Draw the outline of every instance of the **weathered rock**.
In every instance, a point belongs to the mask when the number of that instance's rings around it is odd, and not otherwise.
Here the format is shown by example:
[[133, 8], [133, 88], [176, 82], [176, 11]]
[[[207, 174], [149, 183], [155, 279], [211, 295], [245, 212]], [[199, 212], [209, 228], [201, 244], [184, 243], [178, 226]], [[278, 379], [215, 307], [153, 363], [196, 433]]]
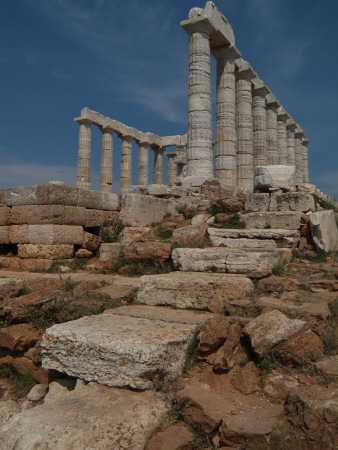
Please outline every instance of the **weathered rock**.
[[277, 374], [272, 374], [267, 377], [264, 381], [264, 392], [273, 399], [280, 400], [284, 401], [292, 389], [296, 389], [299, 385], [298, 381], [294, 377], [285, 375]]
[[221, 246], [226, 248], [243, 249], [253, 249], [260, 250], [277, 248], [277, 245], [275, 241], [271, 239], [257, 239], [239, 238], [235, 239], [227, 238], [220, 238], [215, 236], [211, 236], [211, 241], [213, 245], [218, 247]]
[[162, 221], [163, 217], [166, 213], [175, 213], [177, 204], [174, 200], [151, 197], [151, 196], [136, 194], [128, 194], [123, 197], [122, 206], [119, 217], [125, 226], [142, 227], [149, 226], [154, 223], [158, 223]]
[[268, 441], [267, 436], [273, 431], [277, 424], [278, 417], [283, 409], [283, 405], [270, 405], [258, 410], [253, 410], [240, 414], [225, 417], [220, 428], [220, 443], [228, 447], [259, 449], [266, 448]]
[[150, 227], [125, 227], [122, 232], [121, 235], [121, 242], [122, 244], [127, 245], [137, 242], [142, 241], [146, 241], [153, 237], [152, 228]]
[[49, 384], [48, 388], [48, 392], [45, 398], [45, 403], [53, 402], [54, 401], [63, 397], [65, 393], [66, 393], [75, 389], [76, 381], [75, 379], [66, 377], [68, 378], [60, 378], [53, 381]]
[[316, 369], [322, 376], [331, 381], [338, 381], [338, 356], [334, 356], [331, 358], [324, 359], [316, 363]]
[[301, 211], [306, 212], [311, 211], [315, 211], [315, 204], [313, 196], [309, 194], [297, 192], [287, 192], [289, 193], [277, 194], [272, 194], [270, 204], [270, 211]]
[[134, 261], [139, 261], [143, 260], [155, 262], [162, 262], [169, 259], [171, 254], [171, 245], [168, 243], [159, 242], [153, 241], [155, 242], [137, 242], [125, 248], [124, 253], [125, 258]]
[[12, 351], [22, 351], [34, 346], [38, 340], [40, 336], [37, 330], [34, 325], [30, 324], [19, 324], [6, 327], [0, 328], [0, 347], [8, 349]]
[[13, 400], [6, 400], [4, 401], [0, 401], [0, 427], [4, 424], [9, 421], [9, 419], [19, 412], [20, 412], [20, 408], [19, 403]]
[[297, 290], [298, 282], [293, 279], [272, 275], [269, 277], [259, 280], [258, 285], [259, 288], [264, 291], [271, 292], [292, 291]]
[[208, 222], [207, 221], [211, 216], [210, 214], [202, 213], [201, 214], [197, 214], [192, 218], [191, 223], [192, 225], [196, 225], [204, 223]]
[[59, 225], [28, 225], [28, 240], [30, 244], [82, 244], [83, 238], [83, 229], [81, 226]]
[[243, 394], [247, 395], [260, 390], [259, 381], [259, 374], [257, 370], [253, 361], [250, 361], [237, 372], [232, 379], [232, 382], [235, 388]]
[[338, 250], [338, 231], [335, 219], [334, 211], [330, 210], [331, 211], [318, 211], [310, 214], [310, 224], [312, 237], [314, 242], [317, 249], [324, 250], [325, 252], [334, 251]]
[[34, 386], [27, 395], [27, 399], [30, 401], [36, 402], [40, 400], [46, 395], [47, 391], [47, 387], [46, 385], [38, 384]]
[[205, 323], [201, 331], [200, 336], [199, 347], [199, 351], [203, 353], [207, 353], [212, 351], [220, 347], [226, 340], [228, 336], [229, 332], [230, 322], [230, 318], [219, 315], [215, 315]]
[[299, 365], [316, 359], [323, 354], [324, 346], [319, 336], [309, 329], [307, 330], [302, 330], [292, 336], [284, 342], [281, 343], [276, 346], [276, 351], [278, 352], [279, 358], [283, 363], [299, 364]]
[[20, 258], [15, 257], [11, 256], [0, 256], [0, 263], [1, 263], [3, 267], [11, 269], [20, 269], [21, 267], [21, 262]]
[[0, 281], [0, 300], [3, 300], [7, 298], [19, 296], [20, 291], [24, 286], [24, 282], [21, 278], [17, 278], [12, 277], [8, 278], [1, 278]]
[[300, 226], [301, 222], [301, 218], [302, 212], [300, 211], [287, 212], [281, 211], [277, 211], [275, 212], [254, 212], [245, 214], [241, 214], [241, 219], [246, 223], [246, 227], [250, 229], [255, 227], [262, 228], [269, 226], [272, 228], [292, 230], [298, 230]]
[[[78, 320], [53, 326], [46, 331], [41, 344], [43, 360], [43, 367], [58, 370], [87, 381], [98, 381], [102, 384], [121, 387], [128, 386], [139, 389], [151, 388], [158, 375], [166, 379], [171, 379], [179, 375], [183, 368], [187, 349], [192, 341], [197, 328], [197, 323], [209, 319], [208, 315], [169, 310], [164, 308], [146, 307], [139, 306], [113, 309], [97, 316], [85, 317]], [[119, 315], [123, 314], [123, 321]]]
[[194, 441], [195, 437], [192, 432], [188, 430], [186, 426], [182, 423], [175, 423], [177, 424], [170, 425], [163, 431], [158, 432], [153, 435], [150, 439], [146, 445], [145, 450], [184, 450], [190, 448]]
[[10, 244], [9, 229], [11, 228], [8, 226], [0, 226], [0, 244]]
[[266, 166], [255, 166], [255, 172], [254, 185], [256, 189], [267, 188], [280, 188], [284, 190], [288, 190], [295, 186], [295, 166], [283, 165], [270, 165]]
[[67, 225], [74, 225], [85, 226], [86, 218], [86, 210], [84, 207], [72, 206], [65, 206], [64, 217], [64, 224]]
[[62, 205], [28, 205], [14, 206], [12, 207], [11, 216], [11, 224], [15, 224], [20, 225], [20, 224], [39, 225], [44, 224], [48, 225], [55, 224], [64, 225], [64, 213], [65, 207]]
[[29, 258], [27, 259], [22, 259], [20, 264], [21, 270], [26, 271], [45, 271], [49, 269], [53, 261], [53, 259], [49, 259], [33, 258], [34, 259]]
[[176, 270], [195, 272], [213, 272], [224, 273], [247, 274], [250, 276], [264, 276], [272, 273], [273, 267], [285, 260], [291, 259], [291, 250], [287, 249], [267, 249], [260, 251], [252, 250], [248, 251], [240, 249], [230, 249], [218, 247], [216, 248], [177, 248], [173, 250], [172, 255], [173, 264]]
[[25, 357], [16, 357], [14, 358], [8, 355], [0, 359], [0, 363], [10, 367], [20, 374], [25, 374], [30, 373], [35, 381], [42, 384], [48, 384], [50, 381], [52, 375], [50, 371], [43, 369], [39, 366], [33, 363], [33, 361]]
[[28, 235], [28, 225], [13, 225], [9, 227], [9, 238], [11, 243], [14, 244], [23, 243], [27, 243], [29, 242]]
[[242, 331], [240, 326], [236, 322], [230, 326], [228, 335], [226, 340], [224, 344], [216, 353], [212, 359], [213, 363], [213, 370], [217, 372], [227, 372], [233, 367], [235, 363], [243, 360], [243, 350], [240, 343], [240, 339], [242, 335]]
[[312, 448], [324, 449], [331, 448], [335, 448], [338, 444], [338, 435], [337, 431], [338, 415], [338, 397], [336, 389], [332, 389], [319, 386], [306, 386], [290, 392], [285, 403], [285, 412], [288, 417], [288, 421], [292, 426], [295, 432], [294, 440], [295, 444], [300, 437], [300, 443], [305, 440], [310, 441]]
[[85, 227], [100, 227], [104, 225], [105, 215], [103, 211], [98, 209], [86, 209], [86, 212]]
[[3, 226], [10, 225], [10, 220], [11, 210], [12, 209], [7, 206], [0, 206], [0, 226]]
[[[93, 252], [89, 250], [81, 248], [82, 249], [80, 249], [76, 251], [74, 256], [77, 258], [90, 258], [94, 256]], [[65, 272], [71, 272], [71, 270], [69, 267], [65, 266], [59, 266], [60, 271]], [[62, 267], [63, 269], [60, 268]]]
[[106, 262], [111, 259], [116, 259], [122, 254], [125, 247], [123, 244], [119, 243], [102, 243], [100, 247], [100, 261], [102, 262]]
[[43, 244], [18, 244], [18, 256], [21, 258], [46, 259], [63, 259], [72, 258], [74, 253], [74, 245], [64, 244], [45, 245]]
[[164, 305], [176, 307], [182, 309], [194, 309], [207, 310], [219, 313], [223, 313], [227, 301], [230, 300], [249, 297], [254, 288], [253, 284], [249, 278], [243, 276], [208, 273], [209, 274], [199, 273], [200, 274], [185, 272], [174, 272], [166, 274], [145, 276], [140, 278], [137, 296], [137, 301], [143, 304], [152, 305]]
[[180, 227], [174, 230], [172, 237], [172, 241], [179, 242], [187, 242], [192, 241], [198, 239], [203, 239], [208, 226], [206, 223], [200, 223], [200, 224], [184, 226], [185, 227]]
[[101, 239], [100, 237], [88, 232], [84, 231], [83, 234], [83, 241], [82, 246], [83, 248], [92, 252], [95, 252], [99, 248], [101, 243]]
[[254, 194], [249, 194], [246, 196], [245, 203], [245, 211], [250, 212], [256, 212], [269, 211], [270, 203], [270, 195], [267, 193], [256, 193]]
[[274, 311], [263, 314], [254, 319], [244, 327], [244, 333], [249, 337], [252, 348], [259, 357], [263, 357], [268, 347], [272, 347], [287, 339], [296, 333], [305, 326], [306, 322], [295, 319], [288, 319], [285, 315], [275, 309]]
[[151, 435], [165, 417], [167, 410], [164, 402], [159, 395], [150, 392], [142, 393], [110, 388], [96, 384], [92, 384], [78, 390], [65, 393], [62, 397], [25, 411], [15, 416], [0, 429], [0, 448], [11, 448], [13, 442], [18, 449], [32, 450], [38, 448], [45, 448], [59, 450], [70, 449], [89, 450], [120, 448], [142, 450]]

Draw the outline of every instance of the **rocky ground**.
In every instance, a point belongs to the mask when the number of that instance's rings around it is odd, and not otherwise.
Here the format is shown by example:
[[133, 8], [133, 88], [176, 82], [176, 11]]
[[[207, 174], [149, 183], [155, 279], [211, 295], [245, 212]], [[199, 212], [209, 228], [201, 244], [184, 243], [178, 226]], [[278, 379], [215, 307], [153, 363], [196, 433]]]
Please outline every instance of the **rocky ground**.
[[[210, 236], [205, 234], [212, 216], [221, 230], [224, 223], [234, 220], [236, 228], [241, 229], [240, 218], [235, 214], [199, 212], [187, 211], [164, 219], [162, 224], [146, 229], [124, 228], [120, 242], [124, 244], [124, 254], [106, 262], [94, 257], [74, 271], [74, 264], [56, 263], [49, 273], [40, 273], [0, 270], [0, 420], [3, 448], [77, 448], [114, 448], [179, 449], [216, 448], [269, 449], [335, 449], [338, 445], [337, 421], [338, 409], [337, 385], [338, 381], [337, 336], [338, 314], [338, 263], [335, 255], [316, 254], [307, 235], [305, 218], [302, 227], [302, 241], [291, 262], [276, 264], [270, 274], [227, 275], [210, 273], [173, 272], [171, 256], [174, 247], [210, 247]], [[196, 324], [182, 327], [190, 333], [198, 323], [194, 337], [187, 346], [182, 376], [169, 378], [142, 374], [136, 391], [126, 388], [107, 387], [95, 382], [83, 382], [80, 376], [68, 376], [59, 371], [41, 368], [41, 341], [45, 330], [55, 325], [114, 309], [120, 316], [128, 305], [134, 308], [132, 316], [141, 321], [173, 323], [177, 334], [178, 322]], [[183, 319], [182, 307], [189, 316], [191, 309], [202, 311], [203, 320]], [[157, 317], [140, 314], [141, 308], [163, 308]], [[41, 440], [32, 441], [28, 436], [32, 427]], [[167, 334], [159, 337], [165, 346], [167, 335], [173, 332], [169, 325]], [[148, 389], [151, 381], [151, 390], [143, 391], [142, 381]], [[155, 274], [157, 295], [153, 295]], [[47, 435], [50, 440], [47, 447], [43, 440]], [[175, 290], [174, 300], [167, 293]]]

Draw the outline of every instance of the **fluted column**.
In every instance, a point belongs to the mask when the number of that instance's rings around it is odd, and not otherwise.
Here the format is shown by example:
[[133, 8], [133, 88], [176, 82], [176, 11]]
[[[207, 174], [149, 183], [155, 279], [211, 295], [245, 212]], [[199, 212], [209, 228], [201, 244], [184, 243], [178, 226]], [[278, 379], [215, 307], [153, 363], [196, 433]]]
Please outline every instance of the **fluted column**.
[[254, 144], [254, 166], [263, 166], [267, 165], [268, 158], [267, 155], [267, 133], [266, 110], [266, 96], [269, 92], [269, 90], [262, 81], [258, 79], [253, 79], [253, 122]]
[[107, 128], [102, 128], [101, 162], [100, 173], [100, 191], [107, 192], [112, 192], [113, 186], [113, 136], [111, 130]]
[[128, 193], [130, 189], [129, 189], [132, 185], [132, 138], [128, 136], [123, 136], [122, 139], [121, 165], [120, 182], [120, 194], [124, 194]]
[[167, 175], [167, 184], [168, 186], [172, 186], [174, 183], [175, 178], [176, 180], [176, 162], [175, 160], [176, 156], [176, 152], [169, 152], [165, 154], [168, 158]]
[[303, 153], [302, 138], [304, 137], [304, 133], [302, 129], [298, 127], [295, 132], [295, 161], [296, 165], [295, 184], [298, 184], [303, 183], [303, 174], [302, 170], [303, 162]]
[[251, 81], [256, 75], [249, 64], [244, 64], [237, 70], [237, 80], [236, 84], [237, 90], [237, 183], [238, 189], [248, 193], [253, 192], [254, 182], [254, 165], [253, 142], [253, 126], [252, 103], [252, 94]]
[[295, 167], [295, 131], [297, 127], [295, 123], [292, 119], [288, 119], [286, 124], [287, 140], [287, 153], [288, 151], [287, 164], [290, 165], [294, 165]]
[[79, 124], [79, 131], [78, 154], [77, 169], [76, 186], [80, 188], [89, 190], [91, 183], [91, 123], [84, 119], [82, 120], [77, 120]]
[[211, 26], [208, 23], [198, 22], [192, 24], [185, 28], [189, 35], [189, 71], [188, 94], [188, 122], [187, 145], [187, 177], [197, 177], [208, 178], [213, 176], [212, 126], [211, 90], [210, 79], [210, 49], [209, 36], [212, 30]]
[[283, 107], [279, 107], [277, 111], [277, 146], [278, 160], [278, 164], [282, 165], [286, 165], [288, 157], [287, 144], [287, 140], [286, 123], [288, 116], [286, 112]]
[[163, 152], [166, 150], [163, 148], [155, 147], [157, 148], [153, 148], [154, 154], [154, 172], [153, 183], [156, 184], [163, 184]]
[[309, 183], [309, 179], [308, 160], [308, 151], [309, 139], [305, 138], [303, 138], [302, 141], [303, 153], [302, 151], [303, 157], [303, 161], [302, 159], [303, 165], [302, 163], [303, 182], [305, 183]]
[[148, 185], [149, 183], [149, 143], [143, 142], [139, 142], [139, 154], [138, 175], [138, 185]]
[[267, 165], [274, 165], [278, 164], [277, 145], [277, 109], [280, 105], [279, 103], [273, 94], [268, 94], [266, 97], [266, 103], [267, 125]]
[[213, 55], [217, 60], [217, 77], [216, 100], [216, 119], [215, 142], [215, 176], [223, 185], [227, 189], [233, 192], [237, 192], [237, 168], [236, 145], [237, 138], [236, 131], [236, 90], [235, 67], [235, 59], [241, 56], [236, 47], [222, 47], [213, 50]]

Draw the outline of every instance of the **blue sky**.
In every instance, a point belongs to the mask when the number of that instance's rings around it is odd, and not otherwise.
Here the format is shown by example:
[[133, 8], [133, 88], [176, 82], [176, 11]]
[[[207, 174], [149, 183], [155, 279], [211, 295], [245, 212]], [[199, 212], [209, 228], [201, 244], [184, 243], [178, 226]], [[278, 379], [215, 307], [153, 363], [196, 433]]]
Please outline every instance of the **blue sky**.
[[[150, 131], [160, 135], [182, 134], [186, 132], [187, 120], [188, 35], [180, 28], [180, 21], [187, 18], [189, 10], [194, 6], [204, 7], [205, 1], [194, 0], [0, 0], [0, 187], [42, 183], [52, 180], [61, 180], [71, 185], [75, 185], [78, 135], [78, 125], [72, 121], [85, 106], [143, 131]], [[309, 151], [310, 182], [316, 184], [327, 193], [338, 198], [338, 163], [337, 140], [338, 116], [338, 26], [338, 0], [217, 0], [216, 4], [233, 26], [238, 48], [286, 109], [301, 126], [310, 140]], [[94, 126], [92, 146], [92, 186], [97, 189], [100, 157], [100, 133]], [[114, 179], [118, 180], [120, 149], [119, 139], [114, 137]], [[213, 61], [213, 87], [215, 91], [215, 65]], [[137, 148], [134, 144], [133, 153], [136, 160]], [[136, 183], [136, 166], [132, 180]]]

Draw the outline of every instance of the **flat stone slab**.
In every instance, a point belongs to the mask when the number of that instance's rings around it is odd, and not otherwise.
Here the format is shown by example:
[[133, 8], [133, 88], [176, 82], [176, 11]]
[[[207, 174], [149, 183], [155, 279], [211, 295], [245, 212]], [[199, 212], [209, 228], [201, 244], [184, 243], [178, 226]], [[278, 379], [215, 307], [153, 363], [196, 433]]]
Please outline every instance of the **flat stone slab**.
[[177, 377], [183, 370], [187, 350], [201, 324], [209, 318], [210, 314], [177, 311], [164, 308], [133, 306], [109, 310], [100, 315], [82, 318], [78, 320], [56, 325], [46, 330], [41, 344], [43, 367], [57, 370], [88, 381], [95, 381], [109, 386], [120, 387], [130, 387], [138, 389], [147, 389], [153, 387], [154, 380], [159, 377], [169, 380]]
[[142, 276], [139, 281], [139, 286], [137, 294], [137, 301], [146, 305], [153, 305], [170, 306], [182, 309], [188, 309], [207, 310], [216, 313], [223, 313], [227, 301], [249, 297], [254, 288], [252, 281], [245, 276], [213, 273], [204, 273], [172, 272], [167, 274]]
[[187, 272], [214, 272], [221, 273], [244, 274], [252, 276], [264, 276], [271, 273], [274, 266], [284, 261], [289, 261], [291, 257], [291, 249], [276, 249], [254, 250], [232, 249], [217, 247], [200, 249], [198, 248], [178, 248], [173, 250], [172, 258], [175, 269]]
[[246, 227], [251, 229], [256, 227], [261, 228], [268, 226], [275, 229], [280, 229], [297, 230], [300, 228], [302, 211], [277, 211], [273, 212], [250, 212], [252, 213], [241, 214], [241, 219], [246, 223]]
[[159, 395], [151, 392], [134, 392], [127, 390], [116, 389], [92, 383], [77, 390], [66, 392], [54, 400], [24, 411], [13, 416], [0, 430], [0, 447], [4, 449], [12, 448], [30, 450], [39, 448], [63, 450], [93, 450], [128, 449], [143, 450], [150, 436], [166, 417], [167, 407]]

